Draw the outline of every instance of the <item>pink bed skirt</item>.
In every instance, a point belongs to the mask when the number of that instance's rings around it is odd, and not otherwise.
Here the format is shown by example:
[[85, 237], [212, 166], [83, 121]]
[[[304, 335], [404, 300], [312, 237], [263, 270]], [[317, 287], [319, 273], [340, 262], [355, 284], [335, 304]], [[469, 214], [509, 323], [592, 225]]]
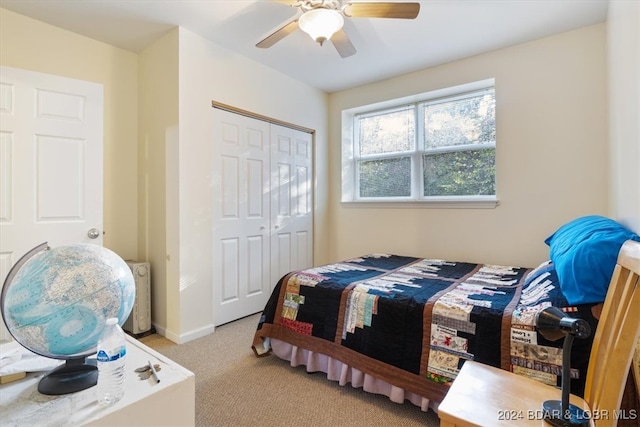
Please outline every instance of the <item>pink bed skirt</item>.
[[364, 373], [361, 371], [323, 354], [307, 350], [276, 339], [270, 338], [270, 345], [275, 355], [282, 359], [289, 361], [292, 367], [306, 366], [307, 372], [324, 372], [329, 380], [336, 381], [343, 387], [350, 382], [353, 388], [362, 388], [366, 392], [385, 395], [392, 401], [396, 403], [403, 403], [406, 399], [426, 412], [430, 408], [437, 412], [437, 403], [421, 396], [390, 384], [384, 381]]

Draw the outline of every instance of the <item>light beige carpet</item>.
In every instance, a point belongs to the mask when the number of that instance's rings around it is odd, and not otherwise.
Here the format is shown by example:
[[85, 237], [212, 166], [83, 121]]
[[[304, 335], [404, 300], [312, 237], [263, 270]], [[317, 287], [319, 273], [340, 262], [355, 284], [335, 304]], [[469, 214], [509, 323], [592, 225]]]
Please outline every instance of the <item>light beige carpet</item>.
[[258, 314], [218, 327], [214, 333], [181, 345], [176, 344], [158, 335], [150, 335], [139, 340], [195, 373], [196, 383], [196, 400], [195, 409], [197, 426], [364, 426], [439, 426], [437, 415], [431, 411], [425, 413], [412, 403], [399, 404], [391, 402], [386, 396], [373, 395], [347, 385], [343, 387], [328, 379], [321, 373], [307, 374], [303, 367], [293, 368], [286, 362], [274, 356], [256, 358], [251, 349], [251, 344], [258, 322]]

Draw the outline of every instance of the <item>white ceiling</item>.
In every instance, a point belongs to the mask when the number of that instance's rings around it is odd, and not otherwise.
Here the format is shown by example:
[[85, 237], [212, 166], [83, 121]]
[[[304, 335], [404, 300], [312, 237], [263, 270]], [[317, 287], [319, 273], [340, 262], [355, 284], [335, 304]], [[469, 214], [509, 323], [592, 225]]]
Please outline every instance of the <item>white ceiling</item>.
[[606, 21], [608, 0], [422, 0], [419, 16], [414, 20], [371, 18], [346, 18], [344, 27], [357, 51], [354, 56], [342, 59], [330, 43], [320, 46], [299, 29], [268, 49], [255, 48], [256, 43], [299, 14], [299, 8], [293, 8], [276, 1], [257, 0], [0, 0], [0, 7], [137, 53], [176, 26], [180, 26], [220, 45], [324, 91], [333, 92], [546, 36]]

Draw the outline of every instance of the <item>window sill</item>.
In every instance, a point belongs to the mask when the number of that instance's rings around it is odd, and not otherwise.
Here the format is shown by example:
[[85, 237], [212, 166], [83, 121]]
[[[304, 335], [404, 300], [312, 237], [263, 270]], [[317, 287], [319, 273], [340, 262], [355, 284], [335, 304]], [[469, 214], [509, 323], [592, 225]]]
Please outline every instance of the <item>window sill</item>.
[[494, 209], [499, 205], [499, 201], [494, 198], [472, 198], [456, 199], [440, 198], [442, 199], [422, 200], [408, 200], [404, 201], [396, 200], [371, 200], [343, 201], [342, 206], [349, 208], [416, 208], [439, 209]]

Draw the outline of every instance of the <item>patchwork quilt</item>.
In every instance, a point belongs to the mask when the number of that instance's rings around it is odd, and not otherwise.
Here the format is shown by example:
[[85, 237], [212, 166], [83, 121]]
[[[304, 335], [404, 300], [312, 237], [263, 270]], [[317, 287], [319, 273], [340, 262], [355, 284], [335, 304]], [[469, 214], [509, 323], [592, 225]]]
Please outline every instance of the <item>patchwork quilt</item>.
[[[516, 372], [548, 383], [559, 384], [562, 359], [562, 341], [552, 342], [545, 340], [535, 329], [535, 316], [538, 311], [550, 305], [562, 307], [573, 315], [585, 318], [595, 326], [589, 307], [569, 307], [560, 290], [552, 262], [547, 262], [534, 269], [419, 258], [388, 254], [372, 254], [341, 262], [289, 273], [279, 280], [261, 316], [252, 347], [257, 356], [269, 354], [269, 338], [275, 338], [296, 346], [324, 354], [396, 386], [440, 402], [465, 360], [473, 360]], [[575, 339], [572, 354], [572, 376], [577, 384], [584, 381], [591, 341]], [[582, 384], [573, 385], [572, 392], [580, 395]]]

